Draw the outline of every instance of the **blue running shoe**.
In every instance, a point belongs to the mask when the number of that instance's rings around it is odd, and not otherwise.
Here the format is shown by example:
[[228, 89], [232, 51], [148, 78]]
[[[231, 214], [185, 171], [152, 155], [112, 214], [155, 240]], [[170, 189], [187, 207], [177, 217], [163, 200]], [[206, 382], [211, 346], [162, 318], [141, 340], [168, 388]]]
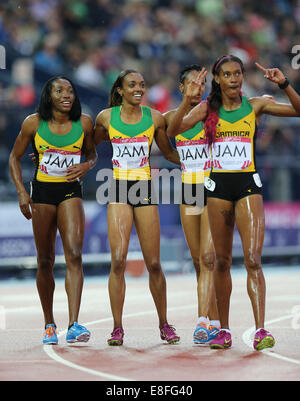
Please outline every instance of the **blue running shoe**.
[[213, 326], [209, 326], [209, 332], [210, 332], [208, 337], [208, 341], [210, 341], [216, 338], [220, 330], [219, 328]]
[[198, 345], [208, 345], [211, 340], [215, 339], [219, 331], [216, 327], [210, 326], [204, 323], [199, 323], [201, 324], [198, 324], [194, 332], [193, 339], [194, 339], [194, 343]]
[[66, 336], [66, 340], [68, 343], [83, 342], [88, 342], [91, 334], [89, 330], [87, 330], [84, 326], [80, 325], [76, 322], [74, 322], [74, 324], [69, 328]]
[[43, 344], [55, 345], [58, 344], [58, 340], [56, 328], [55, 324], [48, 324], [45, 329], [43, 341]]
[[193, 335], [194, 343], [202, 345], [208, 343], [208, 336], [209, 334], [208, 325], [204, 323], [199, 323], [197, 325]]

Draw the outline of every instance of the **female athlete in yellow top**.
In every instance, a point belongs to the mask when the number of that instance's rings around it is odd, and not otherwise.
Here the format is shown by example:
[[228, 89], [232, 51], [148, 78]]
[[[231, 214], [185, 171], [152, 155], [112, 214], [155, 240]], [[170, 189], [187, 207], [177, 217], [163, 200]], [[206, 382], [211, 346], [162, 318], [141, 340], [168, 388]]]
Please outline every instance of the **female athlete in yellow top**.
[[[218, 309], [222, 328], [215, 339], [210, 342], [211, 348], [230, 348], [232, 343], [229, 327], [229, 306], [232, 287], [230, 271], [232, 256], [233, 233], [235, 221], [241, 238], [244, 255], [244, 263], [248, 273], [247, 287], [252, 306], [256, 328], [253, 345], [256, 350], [273, 347], [275, 341], [272, 335], [264, 329], [265, 313], [265, 281], [262, 269], [261, 260], [265, 226], [262, 193], [262, 184], [256, 170], [255, 153], [256, 128], [260, 117], [264, 114], [279, 116], [299, 116], [291, 104], [280, 104], [272, 100], [262, 97], [248, 99], [241, 94], [244, 70], [243, 62], [237, 57], [229, 55], [217, 60], [212, 69], [212, 88], [207, 101], [195, 107], [186, 115], [191, 97], [200, 92], [204, 74], [200, 74], [195, 80], [190, 83], [182, 102], [168, 127], [168, 134], [172, 136], [189, 129], [200, 121], [205, 121], [205, 135], [212, 152], [213, 162], [212, 173], [206, 183], [208, 198], [208, 211], [210, 226], [216, 254], [215, 284]], [[280, 71], [272, 80], [280, 85], [286, 82], [285, 78]], [[297, 94], [284, 87], [292, 104], [296, 101]]]
[[[69, 314], [69, 328], [66, 338], [67, 342], [88, 341], [90, 333], [85, 327], [78, 324], [78, 320], [83, 282], [82, 262], [81, 257], [84, 233], [84, 214], [82, 200], [81, 178], [96, 164], [97, 156], [93, 140], [93, 123], [90, 117], [81, 113], [81, 107], [75, 88], [69, 79], [62, 77], [54, 77], [47, 82], [43, 88], [37, 113], [30, 115], [25, 119], [10, 155], [9, 163], [11, 175], [18, 193], [21, 212], [28, 219], [32, 218], [32, 222], [37, 252], [37, 268], [36, 282], [44, 314], [45, 324], [44, 344], [57, 344], [56, 324], [53, 314], [53, 298], [55, 285], [53, 271], [57, 230], [61, 235], [67, 267], [65, 285], [68, 298]], [[36, 161], [36, 170], [32, 181], [30, 194], [25, 190], [22, 179], [21, 159], [31, 141], [32, 142]], [[81, 162], [81, 154], [85, 154], [86, 162]]]
[[107, 212], [108, 234], [111, 251], [111, 269], [109, 279], [109, 293], [114, 323], [113, 331], [108, 341], [108, 345], [122, 345], [124, 333], [122, 321], [122, 315], [125, 296], [125, 281], [124, 274], [131, 230], [134, 222], [141, 247], [146, 266], [149, 273], [149, 286], [158, 314], [161, 339], [171, 343], [179, 341], [179, 337], [175, 332], [174, 327], [170, 326], [167, 321], [166, 283], [160, 262], [160, 229], [158, 209], [154, 195], [151, 190], [151, 172], [149, 162], [151, 145], [153, 138], [164, 155], [169, 161], [180, 164], [178, 153], [172, 146], [165, 132], [165, 124], [164, 117], [157, 111], [141, 105], [142, 100], [146, 90], [143, 75], [133, 70], [125, 70], [120, 73], [111, 90], [109, 108], [100, 112], [96, 119], [95, 132], [95, 144], [98, 145], [103, 140], [109, 140], [113, 148], [113, 156], [112, 161], [114, 178], [110, 192], [110, 201]]
[[[198, 308], [198, 319], [196, 328], [193, 335], [194, 343], [202, 345], [207, 344], [216, 336], [220, 325], [216, 303], [213, 276], [215, 261], [215, 253], [209, 225], [207, 209], [207, 191], [204, 187], [204, 178], [209, 177], [211, 168], [211, 158], [210, 151], [206, 146], [204, 136], [204, 124], [200, 121], [192, 128], [182, 133], [177, 134], [175, 138], [177, 148], [181, 159], [182, 173], [182, 202], [180, 205], [180, 214], [183, 229], [196, 272], [197, 282]], [[179, 91], [184, 95], [190, 82], [198, 77], [199, 72], [203, 69], [198, 65], [190, 65], [181, 70]], [[186, 111], [187, 114], [201, 102], [205, 87], [205, 82], [203, 81], [199, 92], [195, 97], [191, 97], [189, 106]], [[168, 127], [177, 109], [168, 112], [164, 114], [166, 121]], [[191, 199], [192, 203], [187, 200], [188, 190], [196, 199]], [[200, 197], [203, 197], [202, 201], [202, 205], [197, 206], [197, 200], [199, 204]], [[199, 190], [197, 195], [197, 187]]]

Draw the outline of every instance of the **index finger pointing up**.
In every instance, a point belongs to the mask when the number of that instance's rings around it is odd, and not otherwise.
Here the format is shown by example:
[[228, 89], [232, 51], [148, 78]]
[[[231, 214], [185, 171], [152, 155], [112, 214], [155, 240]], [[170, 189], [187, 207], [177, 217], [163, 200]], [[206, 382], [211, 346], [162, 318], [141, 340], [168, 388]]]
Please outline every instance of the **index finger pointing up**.
[[266, 73], [267, 69], [262, 66], [257, 62], [255, 62], [255, 64], [259, 69], [265, 73]]

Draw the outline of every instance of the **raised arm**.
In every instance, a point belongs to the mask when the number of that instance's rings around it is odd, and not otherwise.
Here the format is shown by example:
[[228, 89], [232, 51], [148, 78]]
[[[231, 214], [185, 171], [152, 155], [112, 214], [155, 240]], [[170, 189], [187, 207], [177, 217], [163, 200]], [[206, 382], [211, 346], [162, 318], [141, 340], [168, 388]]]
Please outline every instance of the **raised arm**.
[[180, 105], [172, 116], [172, 118], [168, 124], [167, 132], [167, 136], [174, 137], [180, 133], [181, 133], [190, 129], [198, 122], [204, 120], [207, 114], [207, 107], [205, 103], [201, 103], [196, 106], [188, 113], [190, 106], [192, 98], [199, 95], [203, 96], [204, 87], [203, 83], [204, 83], [207, 72], [203, 67], [196, 79], [189, 82], [185, 91], [183, 95], [182, 101]]
[[9, 158], [9, 166], [11, 177], [15, 185], [19, 199], [19, 203], [20, 209], [22, 213], [27, 219], [31, 219], [32, 215], [31, 211], [32, 205], [32, 201], [23, 184], [21, 164], [21, 160], [29, 144], [32, 140], [38, 127], [39, 121], [37, 114], [34, 114], [27, 117], [24, 121], [22, 125], [21, 129], [15, 142]]
[[262, 66], [258, 63], [255, 63], [258, 68], [264, 73], [264, 77], [270, 81], [274, 83], [278, 84], [280, 89], [284, 90], [289, 99], [292, 104], [279, 103], [275, 102], [262, 102], [262, 108], [261, 113], [285, 117], [293, 117], [300, 116], [300, 97], [296, 91], [292, 87], [289, 82], [280, 69], [276, 68], [267, 69]]

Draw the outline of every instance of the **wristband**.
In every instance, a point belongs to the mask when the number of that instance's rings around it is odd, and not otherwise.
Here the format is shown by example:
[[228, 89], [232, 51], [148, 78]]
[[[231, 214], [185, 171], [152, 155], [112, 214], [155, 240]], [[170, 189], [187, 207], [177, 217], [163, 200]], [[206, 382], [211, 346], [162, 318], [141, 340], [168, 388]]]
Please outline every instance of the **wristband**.
[[289, 84], [289, 81], [286, 77], [285, 80], [282, 84], [278, 84], [279, 88], [282, 89], [286, 89]]

